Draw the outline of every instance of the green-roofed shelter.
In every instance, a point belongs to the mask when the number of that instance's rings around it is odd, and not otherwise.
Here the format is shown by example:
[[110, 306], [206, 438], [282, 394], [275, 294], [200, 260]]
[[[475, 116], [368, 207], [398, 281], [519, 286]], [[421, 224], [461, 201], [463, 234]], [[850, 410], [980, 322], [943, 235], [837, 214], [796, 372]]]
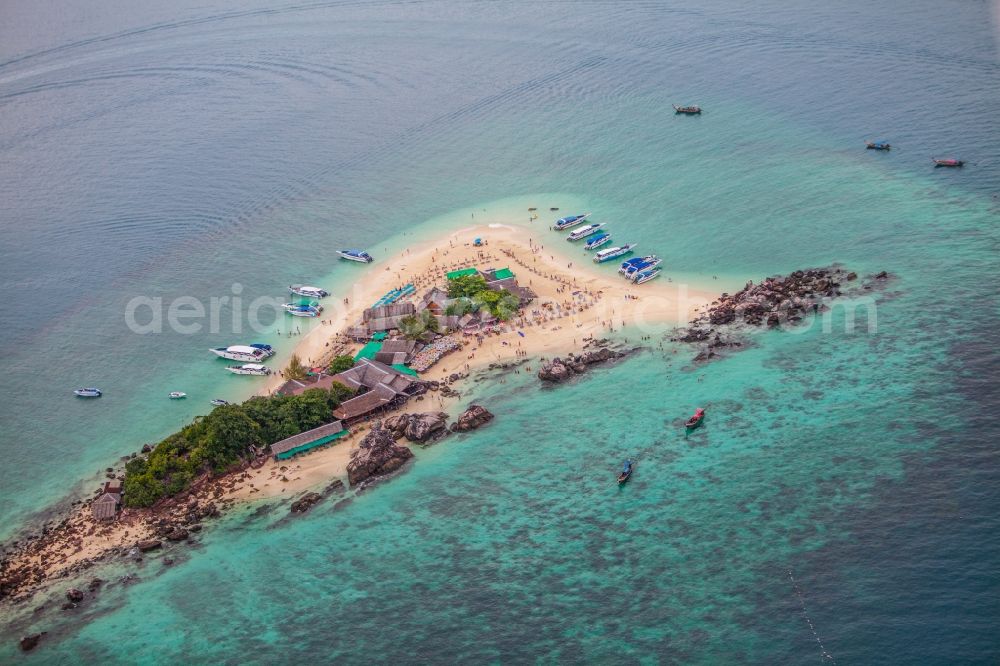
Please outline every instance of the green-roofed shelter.
[[393, 364], [389, 366], [401, 373], [415, 377], [419, 377], [418, 373], [414, 370], [407, 366], [402, 364]]
[[365, 344], [359, 351], [354, 358], [355, 362], [363, 358], [370, 360], [374, 360], [375, 355], [380, 351], [383, 345], [383, 341], [374, 341], [374, 340]]
[[348, 432], [339, 420], [279, 441], [271, 445], [272, 453], [276, 459], [281, 460], [287, 459], [321, 445], [326, 444], [347, 434]]
[[456, 279], [460, 277], [477, 274], [478, 270], [474, 267], [458, 270], [447, 273], [446, 276], [448, 280], [452, 280]]
[[505, 267], [505, 268], [498, 270], [494, 274], [494, 279], [498, 280], [514, 278], [515, 276], [513, 272], [509, 268]]
[[372, 334], [371, 339], [374, 341], [384, 341], [388, 337], [388, 333], [384, 331], [380, 331]]

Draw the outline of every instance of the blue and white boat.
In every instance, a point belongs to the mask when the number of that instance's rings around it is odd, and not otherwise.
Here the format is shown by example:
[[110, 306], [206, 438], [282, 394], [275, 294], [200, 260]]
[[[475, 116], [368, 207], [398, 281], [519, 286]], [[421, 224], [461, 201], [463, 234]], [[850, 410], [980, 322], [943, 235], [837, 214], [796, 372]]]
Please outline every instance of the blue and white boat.
[[591, 213], [585, 213], [585, 214], [569, 216], [561, 218], [553, 225], [556, 230], [562, 230], [567, 229], [582, 223]]
[[323, 308], [317, 304], [307, 304], [285, 303], [283, 306], [287, 314], [299, 317], [318, 317], [321, 313]]
[[256, 345], [233, 345], [226, 347], [214, 348], [209, 351], [224, 359], [248, 362], [261, 362], [274, 354], [274, 352], [269, 345]]
[[364, 263], [371, 263], [374, 259], [366, 251], [355, 249], [344, 249], [336, 252], [340, 257], [349, 260]]
[[210, 403], [214, 406], [225, 406], [231, 404], [229, 401], [222, 399], [217, 398], [211, 400]]
[[317, 299], [329, 296], [329, 292], [317, 287], [305, 285], [290, 285], [289, 289], [291, 293], [308, 298], [312, 298]]
[[655, 267], [662, 263], [661, 259], [655, 255], [650, 255], [646, 257], [643, 257], [640, 262], [632, 264], [625, 269], [623, 274], [628, 279], [634, 280], [638, 273]]
[[642, 284], [654, 279], [660, 275], [662, 269], [658, 267], [639, 272], [634, 280], [635, 284]]
[[643, 262], [646, 259], [643, 257], [636, 257], [623, 261], [618, 270], [619, 273], [624, 274], [629, 267], [637, 265]]
[[593, 234], [597, 233], [600, 228], [604, 226], [604, 223], [598, 223], [596, 224], [589, 224], [574, 231], [569, 234], [566, 239], [569, 241], [574, 241], [582, 239]]
[[605, 233], [599, 233], [589, 239], [585, 245], [585, 250], [594, 250], [607, 244], [612, 240], [611, 234]]
[[263, 365], [257, 364], [243, 364], [245, 365], [229, 366], [226, 369], [233, 374], [244, 375], [265, 376], [271, 374], [271, 370]]
[[594, 255], [593, 260], [596, 263], [602, 263], [627, 254], [633, 250], [636, 244], [629, 244], [619, 247], [615, 247], [599, 251]]
[[73, 391], [76, 396], [81, 397], [102, 397], [102, 391], [97, 388], [91, 387], [89, 388], [80, 388]]

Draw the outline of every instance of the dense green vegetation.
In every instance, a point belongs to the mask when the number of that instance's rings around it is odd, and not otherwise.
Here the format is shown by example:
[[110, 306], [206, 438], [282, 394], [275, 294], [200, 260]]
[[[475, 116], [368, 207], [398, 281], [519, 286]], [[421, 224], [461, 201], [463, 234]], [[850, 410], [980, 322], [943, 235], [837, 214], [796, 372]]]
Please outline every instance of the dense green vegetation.
[[448, 305], [446, 314], [459, 316], [485, 308], [494, 316], [501, 320], [505, 321], [513, 316], [518, 309], [519, 299], [512, 293], [505, 289], [495, 291], [487, 288], [486, 280], [479, 274], [459, 277], [449, 282], [448, 289], [449, 298], [460, 299]]
[[406, 338], [415, 340], [424, 337], [425, 335], [437, 333], [440, 328], [438, 321], [428, 309], [416, 316], [412, 315], [404, 317], [400, 320], [399, 325], [400, 330]]
[[354, 357], [350, 355], [338, 355], [332, 359], [327, 369], [330, 374], [338, 374], [346, 371], [353, 367], [354, 363]]
[[207, 471], [221, 472], [243, 459], [250, 459], [253, 455], [252, 447], [260, 448], [331, 421], [333, 409], [353, 395], [349, 388], [335, 383], [330, 390], [310, 389], [297, 396], [255, 397], [239, 405], [220, 406], [164, 439], [146, 457], [138, 457], [127, 462], [123, 502], [130, 507], [148, 507], [158, 500], [185, 490], [197, 475]]

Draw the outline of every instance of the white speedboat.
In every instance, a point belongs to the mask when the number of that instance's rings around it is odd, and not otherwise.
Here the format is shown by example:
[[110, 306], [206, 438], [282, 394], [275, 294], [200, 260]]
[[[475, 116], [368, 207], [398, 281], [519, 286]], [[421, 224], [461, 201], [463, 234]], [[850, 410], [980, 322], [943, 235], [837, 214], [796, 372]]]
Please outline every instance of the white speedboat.
[[642, 284], [658, 277], [661, 273], [662, 269], [657, 267], [640, 272], [634, 280], [635, 284]]
[[584, 213], [586, 214], [575, 215], [564, 217], [557, 220], [553, 226], [555, 230], [562, 230], [567, 229], [582, 223], [591, 213]]
[[596, 263], [601, 263], [629, 253], [636, 247], [636, 244], [628, 244], [624, 246], [611, 248], [599, 251], [594, 255], [593, 260]]
[[336, 253], [342, 258], [353, 261], [364, 263], [371, 263], [374, 259], [366, 251], [355, 249], [347, 249], [343, 250], [338, 250]]
[[102, 396], [102, 391], [97, 388], [91, 387], [89, 388], [80, 388], [73, 391], [76, 396], [81, 397], [98, 397]]
[[218, 399], [218, 398], [210, 401], [210, 403], [214, 406], [223, 406], [231, 404], [229, 401], [222, 399]]
[[329, 296], [329, 292], [317, 287], [305, 285], [290, 285], [289, 289], [291, 293], [308, 298], [318, 299]]
[[233, 345], [226, 347], [214, 348], [210, 350], [219, 357], [230, 360], [249, 362], [260, 362], [272, 356], [275, 352], [267, 345]]
[[186, 393], [178, 391], [168, 393], [168, 397], [171, 399], [183, 399], [187, 397]]
[[244, 364], [242, 365], [228, 366], [227, 370], [235, 374], [244, 375], [250, 375], [263, 376], [268, 375], [272, 372], [266, 367], [259, 364]]
[[299, 317], [318, 317], [322, 312], [323, 308], [317, 304], [307, 304], [285, 303], [283, 306], [287, 314]]
[[605, 226], [605, 223], [598, 223], [596, 224], [589, 224], [574, 231], [567, 235], [567, 241], [574, 241], [579, 240], [596, 233], [601, 227]]

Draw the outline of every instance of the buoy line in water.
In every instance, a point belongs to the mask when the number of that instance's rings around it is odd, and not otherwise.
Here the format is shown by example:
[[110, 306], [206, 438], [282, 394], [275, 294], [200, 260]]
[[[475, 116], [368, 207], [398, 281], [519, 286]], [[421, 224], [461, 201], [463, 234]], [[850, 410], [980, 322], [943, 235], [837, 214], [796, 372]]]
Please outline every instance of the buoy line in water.
[[790, 568], [787, 573], [794, 588], [799, 601], [802, 613], [816, 641], [820, 648], [823, 659], [835, 664], [837, 664], [832, 654], [826, 650], [814, 625], [807, 611], [803, 594], [792, 573]]

